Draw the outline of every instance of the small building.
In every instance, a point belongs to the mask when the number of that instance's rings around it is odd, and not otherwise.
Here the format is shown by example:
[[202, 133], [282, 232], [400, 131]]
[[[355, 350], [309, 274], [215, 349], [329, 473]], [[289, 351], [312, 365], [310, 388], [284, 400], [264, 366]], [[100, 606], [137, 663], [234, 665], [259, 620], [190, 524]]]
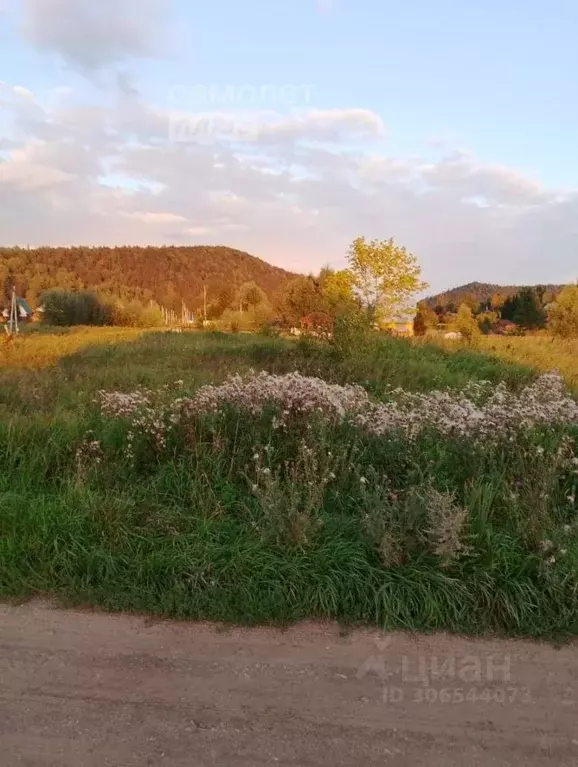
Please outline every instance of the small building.
[[[18, 320], [21, 322], [26, 322], [31, 320], [34, 313], [25, 299], [21, 298], [16, 298], [16, 302], [18, 314]], [[2, 318], [7, 322], [10, 318], [10, 305], [2, 311]]]

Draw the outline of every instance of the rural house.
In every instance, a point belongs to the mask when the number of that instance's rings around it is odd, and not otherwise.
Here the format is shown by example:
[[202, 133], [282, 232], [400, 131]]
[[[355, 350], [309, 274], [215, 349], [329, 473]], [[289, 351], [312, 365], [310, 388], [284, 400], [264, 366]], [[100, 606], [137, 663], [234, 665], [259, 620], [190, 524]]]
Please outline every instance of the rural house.
[[[25, 322], [31, 320], [34, 312], [30, 307], [26, 300], [22, 298], [16, 298], [16, 301], [18, 313], [18, 320]], [[2, 312], [2, 316], [6, 322], [10, 317], [10, 308], [8, 305]]]

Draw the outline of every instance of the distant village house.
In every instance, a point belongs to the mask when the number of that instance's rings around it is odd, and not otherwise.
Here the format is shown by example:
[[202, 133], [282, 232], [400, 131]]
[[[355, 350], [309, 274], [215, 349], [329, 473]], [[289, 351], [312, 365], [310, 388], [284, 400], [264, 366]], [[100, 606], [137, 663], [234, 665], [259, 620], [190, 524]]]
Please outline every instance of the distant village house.
[[[16, 298], [16, 303], [18, 315], [18, 322], [27, 322], [33, 320], [34, 312], [24, 298]], [[10, 318], [10, 306], [8, 306], [2, 310], [1, 314], [4, 321], [8, 322]]]

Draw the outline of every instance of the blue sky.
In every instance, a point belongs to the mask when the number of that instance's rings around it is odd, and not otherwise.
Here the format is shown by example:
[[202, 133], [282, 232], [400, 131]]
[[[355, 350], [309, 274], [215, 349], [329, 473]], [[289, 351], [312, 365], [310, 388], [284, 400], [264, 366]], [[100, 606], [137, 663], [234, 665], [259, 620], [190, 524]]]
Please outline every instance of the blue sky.
[[378, 111], [388, 125], [392, 150], [411, 151], [428, 137], [458, 137], [481, 158], [535, 172], [548, 183], [575, 185], [577, 169], [568, 160], [577, 158], [578, 109], [576, 75], [578, 68], [578, 5], [569, 1], [546, 4], [540, 0], [486, 0], [482, 3], [466, 3], [461, 0], [409, 0], [403, 4], [377, 0], [335, 0], [332, 11], [319, 14], [315, 0], [280, 2], [218, 0], [199, 5], [199, 10], [189, 16], [184, 2], [179, 12], [185, 18], [193, 16], [193, 46], [182, 53], [174, 67], [168, 67], [171, 77], [220, 83], [308, 83], [315, 86], [315, 104], [322, 108], [361, 106]]
[[[372, 0], [214, 0], [210, 3], [152, 0], [100, 0], [98, 8], [89, 0], [6, 0], [0, 14], [0, 132], [14, 142], [0, 153], [0, 192], [14, 209], [0, 213], [0, 225], [12, 243], [30, 237], [29, 217], [42, 209], [35, 235], [39, 242], [122, 241], [226, 242], [304, 272], [328, 261], [340, 266], [349, 241], [358, 234], [401, 239], [421, 258], [426, 278], [437, 288], [474, 278], [486, 281], [568, 281], [578, 276], [578, 108], [576, 98], [578, 6], [568, 0], [466, 3], [455, 0], [408, 0], [404, 4]], [[196, 121], [189, 142], [173, 140], [168, 128], [176, 111]], [[213, 85], [230, 94], [226, 104], [199, 100]]]

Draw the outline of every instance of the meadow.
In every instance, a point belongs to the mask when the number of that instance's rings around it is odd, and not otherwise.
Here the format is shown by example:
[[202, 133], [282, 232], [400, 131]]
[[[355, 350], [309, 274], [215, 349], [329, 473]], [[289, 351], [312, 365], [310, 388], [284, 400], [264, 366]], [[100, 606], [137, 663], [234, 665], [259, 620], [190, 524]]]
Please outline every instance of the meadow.
[[578, 339], [560, 339], [545, 335], [530, 335], [510, 338], [502, 336], [481, 336], [480, 341], [480, 350], [494, 356], [514, 361], [526, 366], [543, 371], [558, 370], [566, 382], [574, 391], [578, 394]]
[[342, 349], [327, 343], [238, 334], [94, 330], [22, 335], [0, 353], [0, 595], [5, 598], [50, 594], [63, 602], [181, 617], [252, 623], [280, 623], [313, 618], [408, 629], [552, 636], [578, 633], [578, 455], [578, 404], [564, 387], [576, 385], [575, 361], [556, 346], [562, 378], [548, 373], [550, 358], [544, 350], [533, 357], [520, 346], [496, 349], [445, 348], [386, 337]]

